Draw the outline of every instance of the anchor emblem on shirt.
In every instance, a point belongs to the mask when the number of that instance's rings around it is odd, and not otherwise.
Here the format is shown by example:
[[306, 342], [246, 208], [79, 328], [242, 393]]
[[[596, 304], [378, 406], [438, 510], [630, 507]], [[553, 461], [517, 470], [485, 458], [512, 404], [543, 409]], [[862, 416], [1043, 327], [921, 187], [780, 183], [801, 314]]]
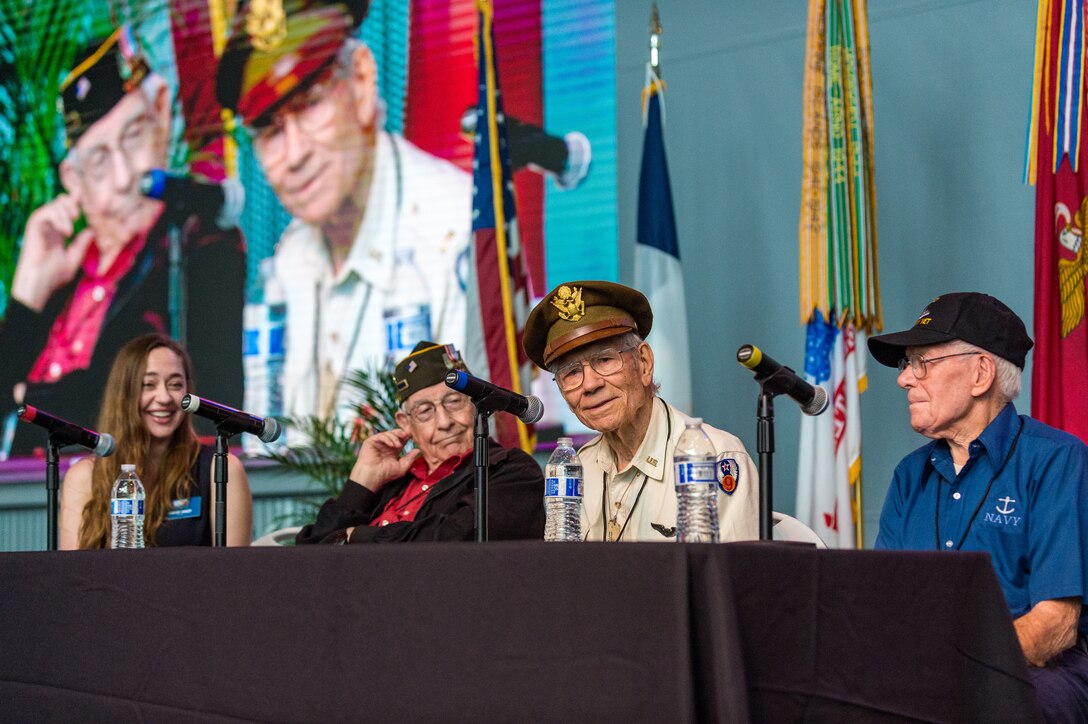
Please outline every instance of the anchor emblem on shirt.
[[1012, 499], [1007, 496], [998, 500], [1003, 504], [1002, 507], [995, 506], [996, 510], [1003, 515], [1007, 515], [1015, 511], [1015, 507], [1009, 507], [1011, 503], [1016, 502], [1016, 499]]

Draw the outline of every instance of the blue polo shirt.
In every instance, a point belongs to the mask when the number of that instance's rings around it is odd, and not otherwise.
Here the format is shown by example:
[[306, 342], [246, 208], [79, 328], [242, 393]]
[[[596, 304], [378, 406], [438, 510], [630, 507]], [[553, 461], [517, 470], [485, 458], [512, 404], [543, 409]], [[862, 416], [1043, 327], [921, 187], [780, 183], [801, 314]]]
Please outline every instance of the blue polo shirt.
[[[1010, 402], [969, 447], [969, 459], [957, 476], [947, 441], [935, 440], [906, 456], [897, 467], [882, 510], [876, 548], [903, 550], [980, 551], [989, 553], [1013, 618], [1020, 617], [1040, 601], [1075, 596], [1088, 601], [1088, 447], [1074, 436], [1018, 414]], [[1079, 630], [1088, 631], [1088, 618], [1083, 607]]]

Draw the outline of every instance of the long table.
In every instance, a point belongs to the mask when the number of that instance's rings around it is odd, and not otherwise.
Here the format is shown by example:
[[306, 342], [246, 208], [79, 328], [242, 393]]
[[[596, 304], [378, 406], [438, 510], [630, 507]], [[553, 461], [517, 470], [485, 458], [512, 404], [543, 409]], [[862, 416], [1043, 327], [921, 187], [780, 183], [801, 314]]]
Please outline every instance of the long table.
[[986, 555], [817, 550], [807, 545], [764, 542], [712, 545], [524, 542], [231, 549], [180, 549], [0, 554], [0, 720], [232, 721], [594, 721], [1029, 721], [1036, 716], [1033, 690], [997, 582]]

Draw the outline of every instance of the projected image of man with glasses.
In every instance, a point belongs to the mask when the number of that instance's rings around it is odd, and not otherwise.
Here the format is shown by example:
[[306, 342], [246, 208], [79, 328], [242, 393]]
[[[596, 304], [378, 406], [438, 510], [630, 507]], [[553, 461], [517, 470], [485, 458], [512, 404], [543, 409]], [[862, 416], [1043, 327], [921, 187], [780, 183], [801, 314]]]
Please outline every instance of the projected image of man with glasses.
[[131, 339], [146, 333], [173, 333], [171, 318], [185, 316], [188, 326], [186, 344], [194, 363], [201, 395], [241, 402], [241, 311], [245, 278], [238, 230], [223, 233], [202, 222], [187, 223], [181, 238], [188, 279], [208, 286], [199, 292], [183, 291], [188, 306], [170, 311], [168, 229], [161, 202], [141, 194], [140, 181], [147, 170], [167, 167], [172, 131], [172, 92], [163, 78], [150, 70], [134, 32], [126, 25], [86, 45], [59, 86], [59, 101], [68, 149], [58, 169], [63, 192], [28, 217], [11, 288], [11, 302], [0, 332], [5, 359], [0, 368], [0, 414], [24, 401], [86, 425], [93, 424], [113, 356]]
[[[277, 15], [268, 16], [269, 4], [241, 1], [217, 73], [217, 94], [222, 106], [232, 110], [248, 130], [255, 155], [279, 201], [294, 218], [275, 247], [274, 268], [285, 292], [287, 337], [285, 387], [286, 414], [294, 416], [346, 414], [347, 406], [340, 405], [339, 379], [352, 370], [392, 362], [404, 356], [420, 338], [443, 339], [463, 347], [466, 303], [462, 276], [470, 238], [471, 176], [453, 164], [421, 150], [398, 134], [385, 131], [385, 105], [379, 94], [377, 58], [358, 35], [368, 11], [368, 0], [284, 0]], [[404, 332], [404, 308], [414, 309], [409, 332]]]

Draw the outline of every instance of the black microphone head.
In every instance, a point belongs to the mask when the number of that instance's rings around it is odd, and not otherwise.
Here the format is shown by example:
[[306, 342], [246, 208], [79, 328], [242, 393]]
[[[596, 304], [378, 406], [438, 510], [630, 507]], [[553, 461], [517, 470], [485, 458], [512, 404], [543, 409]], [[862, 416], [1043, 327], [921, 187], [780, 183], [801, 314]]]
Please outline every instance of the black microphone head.
[[813, 384], [813, 388], [814, 392], [813, 397], [809, 402], [801, 405], [801, 410], [804, 414], [812, 416], [818, 415], [825, 411], [829, 404], [829, 398], [825, 389], [820, 385]]
[[536, 395], [530, 395], [526, 397], [527, 405], [526, 409], [518, 418], [526, 424], [533, 424], [537, 422], [542, 418], [544, 410], [542, 401]]
[[182, 399], [180, 405], [182, 410], [186, 411], [191, 413], [199, 409], [200, 403], [200, 398], [191, 394], [186, 394]]
[[278, 421], [273, 418], [264, 418], [264, 428], [258, 438], [265, 443], [271, 443], [275, 441], [280, 437], [281, 431], [281, 427]]
[[92, 451], [99, 457], [108, 457], [114, 452], [115, 446], [114, 438], [109, 433], [100, 433], [98, 437], [98, 443]]

